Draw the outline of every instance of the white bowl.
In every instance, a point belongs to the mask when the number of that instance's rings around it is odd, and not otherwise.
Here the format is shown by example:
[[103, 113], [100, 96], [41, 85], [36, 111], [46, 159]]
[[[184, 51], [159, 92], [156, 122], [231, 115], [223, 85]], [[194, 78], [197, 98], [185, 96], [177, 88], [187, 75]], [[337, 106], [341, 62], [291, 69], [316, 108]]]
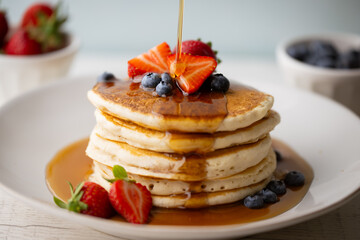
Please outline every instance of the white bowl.
[[316, 40], [325, 40], [331, 42], [340, 52], [344, 52], [350, 49], [360, 49], [360, 36], [352, 34], [329, 33], [325, 34], [311, 35], [291, 39], [284, 41], [278, 45], [276, 52], [278, 63], [282, 70], [285, 79], [288, 84], [301, 88], [316, 92], [333, 99], [341, 103], [360, 115], [360, 69], [332, 69], [316, 67], [302, 62], [293, 58], [287, 54], [286, 49], [290, 46], [299, 43], [304, 43]]
[[74, 57], [80, 46], [80, 40], [73, 36], [70, 36], [70, 41], [69, 45], [62, 49], [52, 52], [38, 55], [24, 56], [19, 56], [0, 54], [0, 104], [16, 96], [41, 84], [53, 81], [56, 79], [66, 76], [69, 70]]

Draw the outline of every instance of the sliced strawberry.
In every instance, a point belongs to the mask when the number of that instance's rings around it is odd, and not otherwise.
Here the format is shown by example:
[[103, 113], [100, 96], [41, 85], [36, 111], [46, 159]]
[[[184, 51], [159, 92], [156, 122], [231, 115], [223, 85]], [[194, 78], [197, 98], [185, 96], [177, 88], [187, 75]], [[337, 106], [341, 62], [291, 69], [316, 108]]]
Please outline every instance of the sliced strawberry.
[[142, 224], [147, 222], [150, 211], [152, 207], [152, 200], [150, 192], [148, 191], [146, 187], [138, 183], [129, 182], [124, 180], [116, 180], [112, 185], [110, 189], [109, 195], [110, 201], [115, 210], [125, 218], [129, 222], [133, 223]]
[[146, 53], [144, 53], [128, 61], [128, 71], [129, 77], [133, 78], [138, 75], [148, 72], [152, 72], [161, 73], [168, 72], [167, 57], [171, 54], [171, 50], [169, 46], [165, 41], [151, 49]]
[[139, 69], [129, 63], [128, 64], [128, 76], [130, 77], [134, 77], [140, 75], [142, 75], [146, 73], [146, 71]]
[[113, 168], [113, 174], [116, 179], [105, 179], [112, 184], [110, 188], [109, 194], [109, 198], [112, 205], [116, 211], [120, 214], [129, 222], [138, 224], [142, 224], [148, 221], [149, 214], [152, 207], [152, 201], [151, 194], [148, 189], [144, 186], [128, 178], [126, 170], [122, 167], [116, 164]]
[[178, 84], [183, 91], [189, 94], [196, 92], [207, 78], [215, 69], [217, 65], [216, 61], [213, 57], [201, 56], [194, 56], [187, 54], [181, 54], [180, 58], [181, 60], [181, 65], [184, 65], [183, 70], [179, 73], [176, 72], [176, 64], [175, 60], [176, 55], [174, 53], [168, 57], [168, 65], [170, 70], [170, 74], [176, 78]]

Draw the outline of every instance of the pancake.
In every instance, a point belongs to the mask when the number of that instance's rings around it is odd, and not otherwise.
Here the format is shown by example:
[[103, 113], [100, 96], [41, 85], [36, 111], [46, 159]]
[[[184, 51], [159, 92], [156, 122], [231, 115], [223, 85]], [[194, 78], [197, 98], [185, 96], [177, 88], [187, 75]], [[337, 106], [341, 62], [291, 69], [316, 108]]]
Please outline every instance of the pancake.
[[96, 110], [95, 113], [97, 124], [94, 130], [96, 134], [103, 138], [115, 141], [125, 142], [130, 145], [140, 148], [159, 152], [178, 153], [188, 153], [192, 152], [203, 153], [247, 143], [255, 142], [259, 139], [264, 137], [269, 132], [279, 123], [280, 117], [278, 113], [271, 111], [262, 119], [245, 128], [238, 129], [234, 131], [226, 132], [218, 132], [213, 134], [203, 133], [185, 133], [173, 132], [173, 133], [154, 130], [142, 127], [131, 122], [116, 118], [106, 113]]
[[206, 132], [211, 133], [221, 131], [231, 131], [248, 126], [264, 117], [273, 105], [273, 97], [249, 87], [242, 85], [232, 84], [229, 90], [226, 94], [218, 92], [200, 91], [195, 94], [185, 96], [178, 88], [174, 88], [173, 95], [165, 98], [153, 96], [153, 92], [142, 89], [139, 83], [129, 81], [117, 80], [112, 82], [100, 82], [95, 85], [93, 89], [88, 92], [88, 97], [91, 103], [100, 110], [118, 118], [132, 122], [143, 127], [161, 131], [200, 132]]
[[[170, 208], [199, 208], [230, 203], [238, 201], [250, 195], [254, 194], [264, 188], [271, 179], [271, 176], [259, 182], [245, 187], [243, 187], [230, 190], [222, 191], [207, 193], [194, 193], [188, 192], [187, 194], [171, 195], [156, 195], [152, 194], [153, 206], [159, 207]], [[92, 180], [96, 182], [102, 186], [108, 191], [110, 188], [110, 183], [103, 179], [92, 178]]]
[[[193, 193], [210, 192], [225, 191], [245, 187], [259, 182], [271, 176], [276, 167], [276, 158], [273, 150], [270, 150], [269, 155], [258, 164], [239, 173], [228, 177], [211, 180], [206, 180], [198, 182], [192, 182], [180, 181], [146, 177], [132, 174], [129, 174], [129, 178], [147, 187], [150, 192], [155, 195], [174, 195], [185, 194], [189, 192]], [[98, 162], [94, 161], [93, 177], [99, 181], [102, 179], [113, 179], [112, 167], [104, 165]]]
[[137, 148], [122, 142], [117, 142], [102, 138], [93, 132], [90, 137], [89, 145], [86, 150], [86, 154], [91, 158], [107, 166], [121, 165], [130, 173], [145, 176], [177, 180], [196, 181], [200, 181], [206, 179], [212, 179], [225, 177], [233, 175], [257, 164], [267, 156], [271, 147], [271, 139], [269, 135], [255, 143], [248, 144], [215, 151], [202, 155], [193, 154], [189, 155], [162, 153]]

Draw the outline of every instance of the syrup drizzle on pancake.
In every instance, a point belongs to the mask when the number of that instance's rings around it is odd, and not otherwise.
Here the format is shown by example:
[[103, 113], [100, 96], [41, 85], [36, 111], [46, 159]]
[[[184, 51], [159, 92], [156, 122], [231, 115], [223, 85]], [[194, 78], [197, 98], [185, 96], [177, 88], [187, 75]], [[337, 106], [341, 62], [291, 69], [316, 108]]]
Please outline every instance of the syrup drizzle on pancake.
[[179, 88], [175, 87], [173, 91], [173, 95], [165, 98], [159, 97], [154, 97], [152, 91], [147, 91], [142, 88], [140, 83], [129, 81], [120, 80], [112, 82], [100, 82], [92, 89], [103, 98], [110, 101], [124, 106], [136, 112], [140, 112], [146, 114], [152, 114], [160, 117], [164, 119], [180, 118], [191, 118], [195, 120], [209, 122], [209, 128], [216, 130], [228, 113], [227, 108], [227, 99], [225, 94], [221, 92], [199, 91], [195, 94], [184, 96], [182, 92]]

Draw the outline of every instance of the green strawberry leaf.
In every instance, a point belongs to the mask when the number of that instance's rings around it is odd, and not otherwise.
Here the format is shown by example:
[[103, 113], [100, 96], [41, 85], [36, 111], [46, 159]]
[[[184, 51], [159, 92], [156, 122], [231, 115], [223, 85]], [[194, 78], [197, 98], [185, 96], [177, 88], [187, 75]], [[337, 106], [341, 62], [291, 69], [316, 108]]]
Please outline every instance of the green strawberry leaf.
[[66, 209], [67, 207], [66, 203], [65, 203], [56, 197], [55, 196], [53, 197], [55, 204], [56, 202], [56, 205], [60, 207], [61, 208], [62, 208]]
[[62, 202], [62, 201], [54, 196], [54, 200], [55, 204], [61, 208], [67, 209], [70, 211], [76, 212], [78, 213], [82, 211], [83, 210], [87, 210], [88, 206], [86, 203], [80, 201], [84, 193], [84, 191], [81, 191], [82, 188], [84, 184], [84, 182], [80, 183], [76, 188], [74, 192], [73, 185], [69, 182], [68, 182], [70, 189], [71, 193], [71, 197], [68, 201], [67, 203]]
[[121, 166], [117, 165], [116, 164], [113, 168], [113, 174], [115, 178], [124, 179], [128, 177], [126, 170]]
[[122, 166], [118, 165], [114, 165], [113, 170], [113, 174], [115, 178], [113, 179], [109, 179], [103, 178], [106, 180], [111, 183], [113, 183], [118, 180], [123, 180], [129, 182], [135, 182], [135, 180], [129, 179], [126, 171]]

